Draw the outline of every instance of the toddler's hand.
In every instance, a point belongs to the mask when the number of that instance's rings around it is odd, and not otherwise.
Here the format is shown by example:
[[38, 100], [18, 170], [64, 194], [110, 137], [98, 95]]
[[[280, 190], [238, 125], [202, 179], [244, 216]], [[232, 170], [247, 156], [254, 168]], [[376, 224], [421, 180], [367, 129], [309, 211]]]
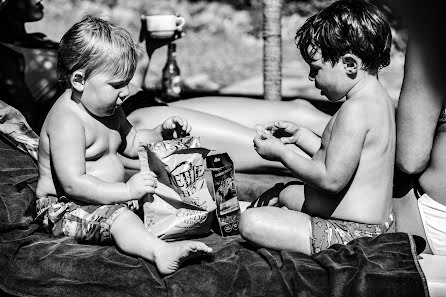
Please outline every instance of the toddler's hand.
[[284, 144], [281, 141], [281, 140], [268, 133], [263, 133], [262, 136], [256, 135], [253, 140], [254, 144], [254, 147], [258, 154], [263, 158], [267, 160], [274, 161], [280, 161], [281, 157], [281, 153], [282, 149], [286, 149]]
[[191, 130], [191, 126], [189, 125], [188, 121], [177, 116], [173, 116], [175, 117], [168, 118], [162, 125], [161, 134], [163, 139], [166, 140], [183, 137], [189, 135]]
[[275, 134], [276, 137], [280, 138], [281, 141], [286, 144], [295, 144], [297, 145], [299, 140], [305, 132], [306, 133], [311, 133], [311, 131], [294, 123], [290, 121], [277, 121], [273, 124], [276, 131]]
[[156, 177], [154, 173], [150, 171], [140, 172], [132, 176], [126, 183], [127, 189], [130, 195], [130, 200], [134, 200], [139, 199], [146, 194], [154, 194], [158, 183]]
[[256, 127], [256, 131], [258, 136], [262, 139], [266, 139], [267, 137], [267, 135], [272, 135], [273, 133], [271, 128], [268, 122], [268, 124], [263, 125], [257, 124]]

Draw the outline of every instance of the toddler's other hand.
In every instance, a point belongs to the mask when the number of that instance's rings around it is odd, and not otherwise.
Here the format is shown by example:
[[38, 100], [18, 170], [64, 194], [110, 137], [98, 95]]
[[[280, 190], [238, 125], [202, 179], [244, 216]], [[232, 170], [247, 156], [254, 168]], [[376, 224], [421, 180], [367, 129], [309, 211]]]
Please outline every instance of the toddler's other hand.
[[155, 174], [151, 171], [146, 171], [144, 172], [140, 172], [132, 176], [126, 183], [127, 189], [130, 195], [130, 200], [134, 200], [139, 199], [146, 194], [154, 194], [158, 183]]
[[190, 134], [192, 128], [191, 127], [187, 120], [180, 118], [182, 117], [175, 116], [167, 119], [162, 125], [162, 129], [161, 133], [164, 140], [178, 138], [186, 136]]

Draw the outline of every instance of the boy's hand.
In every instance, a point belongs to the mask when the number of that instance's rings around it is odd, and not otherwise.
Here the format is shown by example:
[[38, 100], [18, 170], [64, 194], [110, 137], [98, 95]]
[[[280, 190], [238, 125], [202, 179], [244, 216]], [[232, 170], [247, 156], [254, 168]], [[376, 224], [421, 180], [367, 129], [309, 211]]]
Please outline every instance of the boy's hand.
[[274, 121], [276, 122], [267, 123], [264, 127], [273, 131], [273, 135], [281, 140], [285, 144], [293, 144], [297, 145], [299, 141], [306, 133], [314, 134], [308, 129], [300, 126], [290, 121]]
[[130, 195], [130, 200], [134, 200], [139, 199], [146, 194], [154, 194], [157, 187], [158, 182], [157, 181], [156, 176], [153, 172], [149, 171], [144, 171], [146, 172], [141, 172], [137, 173], [130, 178], [126, 183], [127, 189]]
[[256, 131], [258, 136], [262, 139], [266, 139], [266, 136], [261, 136], [264, 135], [273, 135], [273, 131], [271, 125], [268, 124], [270, 123], [263, 125], [257, 124], [256, 127]]
[[192, 129], [187, 120], [181, 118], [177, 116], [176, 116], [169, 118], [162, 124], [161, 129], [161, 133], [163, 140], [169, 140], [171, 139], [183, 137], [189, 135]]
[[172, 37], [166, 38], [152, 38], [150, 34], [148, 33], [147, 28], [147, 23], [146, 19], [144, 15], [142, 15], [141, 18], [141, 26], [139, 38], [139, 42], [141, 42], [145, 40], [146, 50], [149, 57], [151, 57], [154, 51], [178, 39], [182, 38], [185, 34], [184, 32], [179, 30], [175, 30], [174, 34]]
[[280, 161], [282, 149], [287, 149], [284, 144], [281, 140], [268, 133], [263, 133], [262, 135], [258, 135], [254, 137], [253, 141], [254, 143], [254, 147], [258, 154], [263, 158], [267, 160], [274, 161]]

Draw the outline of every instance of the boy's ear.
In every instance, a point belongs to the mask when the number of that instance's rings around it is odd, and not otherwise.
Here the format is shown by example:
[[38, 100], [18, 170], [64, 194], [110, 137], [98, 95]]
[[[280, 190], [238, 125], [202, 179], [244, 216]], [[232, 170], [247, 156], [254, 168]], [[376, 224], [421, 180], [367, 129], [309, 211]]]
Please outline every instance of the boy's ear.
[[347, 74], [349, 75], [356, 74], [358, 71], [361, 63], [360, 59], [356, 56], [352, 54], [346, 54], [342, 57], [342, 61]]
[[77, 70], [73, 72], [70, 77], [70, 82], [73, 88], [80, 92], [83, 92], [84, 88], [85, 79], [85, 75], [83, 71], [81, 70]]

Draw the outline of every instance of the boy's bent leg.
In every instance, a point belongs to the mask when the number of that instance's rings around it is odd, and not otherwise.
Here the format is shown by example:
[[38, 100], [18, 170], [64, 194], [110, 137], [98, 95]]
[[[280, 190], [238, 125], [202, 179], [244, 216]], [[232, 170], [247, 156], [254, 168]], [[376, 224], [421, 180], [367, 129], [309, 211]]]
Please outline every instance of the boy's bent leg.
[[151, 234], [145, 227], [141, 219], [135, 213], [125, 208], [114, 220], [111, 225], [110, 232], [118, 247], [125, 253], [135, 256], [139, 256], [155, 263], [160, 273], [165, 274], [170, 274], [176, 271], [183, 262], [187, 259], [199, 256], [203, 254], [212, 252], [212, 249], [202, 242], [194, 241], [182, 241], [167, 243]]
[[259, 208], [253, 208], [245, 210], [242, 214], [239, 227], [242, 237], [255, 244], [264, 247], [279, 250], [297, 251], [307, 254], [311, 254], [310, 243], [310, 218], [307, 214], [282, 208], [272, 207], [261, 207]]
[[279, 204], [288, 208], [289, 209], [297, 211], [301, 211], [303, 205], [305, 201], [304, 188], [304, 184], [301, 182], [289, 182], [286, 186], [279, 194]]

